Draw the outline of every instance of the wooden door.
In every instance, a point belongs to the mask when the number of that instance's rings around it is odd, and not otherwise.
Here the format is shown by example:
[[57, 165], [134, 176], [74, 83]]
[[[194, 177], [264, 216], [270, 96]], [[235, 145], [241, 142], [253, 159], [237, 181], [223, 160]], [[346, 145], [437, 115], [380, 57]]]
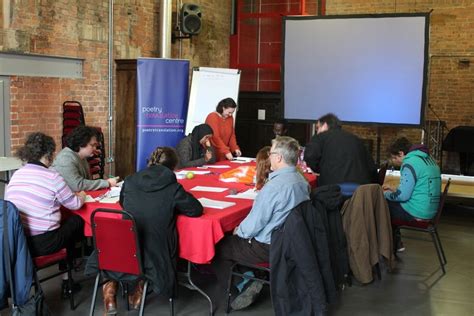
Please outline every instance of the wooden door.
[[116, 82], [115, 135], [115, 174], [123, 178], [131, 174], [135, 173], [136, 157], [136, 98], [137, 94], [136, 87], [136, 81], [137, 75], [136, 71], [137, 65], [137, 60], [116, 60]]

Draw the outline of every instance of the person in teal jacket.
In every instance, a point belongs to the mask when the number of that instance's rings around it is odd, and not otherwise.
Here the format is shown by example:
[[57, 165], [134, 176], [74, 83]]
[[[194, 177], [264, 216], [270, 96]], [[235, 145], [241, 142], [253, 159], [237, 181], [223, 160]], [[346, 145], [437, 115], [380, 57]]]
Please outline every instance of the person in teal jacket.
[[[405, 138], [403, 137], [396, 140], [389, 148], [392, 162], [394, 165], [401, 166], [400, 171], [400, 185], [394, 190], [386, 188], [384, 194], [387, 199], [392, 220], [396, 219], [404, 221], [412, 221], [418, 219], [432, 219], [436, 214], [441, 194], [441, 176], [440, 169], [436, 162], [429, 154], [427, 147], [423, 145], [413, 145]], [[394, 241], [397, 251], [403, 251], [404, 249], [397, 229], [395, 227], [394, 232]]]

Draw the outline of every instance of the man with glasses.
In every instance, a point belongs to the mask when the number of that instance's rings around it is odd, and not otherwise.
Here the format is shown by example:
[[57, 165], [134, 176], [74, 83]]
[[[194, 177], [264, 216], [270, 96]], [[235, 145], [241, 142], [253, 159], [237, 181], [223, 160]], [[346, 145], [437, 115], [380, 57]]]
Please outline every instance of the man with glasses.
[[[272, 145], [269, 155], [272, 171], [269, 175], [269, 179], [256, 198], [249, 214], [234, 231], [234, 235], [225, 237], [218, 245], [213, 265], [216, 271], [219, 283], [226, 289], [230, 268], [235, 260], [253, 264], [269, 261], [269, 253], [272, 231], [283, 224], [291, 210], [300, 203], [309, 199], [309, 184], [296, 168], [300, 147], [297, 141], [290, 137], [283, 136], [272, 140]], [[262, 288], [262, 283], [255, 281], [249, 281], [239, 293], [233, 288], [235, 298], [230, 306], [235, 310], [245, 308], [253, 302]]]
[[88, 191], [111, 187], [117, 185], [118, 177], [106, 179], [91, 179], [90, 169], [86, 158], [93, 156], [97, 149], [98, 144], [98, 133], [95, 128], [87, 126], [77, 126], [67, 137], [67, 147], [63, 148], [56, 157], [51, 167], [61, 174], [72, 191], [76, 192], [83, 191]]

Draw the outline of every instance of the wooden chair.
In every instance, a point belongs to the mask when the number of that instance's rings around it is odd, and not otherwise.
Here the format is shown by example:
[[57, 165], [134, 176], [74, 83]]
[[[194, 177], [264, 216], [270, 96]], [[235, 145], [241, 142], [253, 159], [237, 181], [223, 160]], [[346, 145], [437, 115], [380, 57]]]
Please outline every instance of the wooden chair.
[[409, 222], [397, 220], [392, 221], [392, 225], [397, 227], [397, 230], [403, 229], [424, 232], [430, 234], [435, 247], [443, 274], [446, 274], [445, 267], [447, 260], [439, 236], [437, 229], [440, 217], [442, 213], [449, 188], [452, 179], [449, 179], [445, 187], [440, 200], [436, 215], [433, 219], [429, 220], [424, 220], [418, 219], [415, 221], [409, 221]]

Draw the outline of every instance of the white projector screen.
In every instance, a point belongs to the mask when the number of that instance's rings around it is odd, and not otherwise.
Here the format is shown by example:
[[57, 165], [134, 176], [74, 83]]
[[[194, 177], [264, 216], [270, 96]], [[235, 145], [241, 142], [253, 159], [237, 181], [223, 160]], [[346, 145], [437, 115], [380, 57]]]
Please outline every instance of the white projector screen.
[[428, 46], [428, 14], [393, 14], [384, 15], [327, 16], [319, 17], [285, 17], [283, 22], [284, 34], [282, 99], [284, 106], [284, 115], [286, 119], [312, 121], [330, 112], [335, 114], [343, 121], [349, 123], [369, 123], [420, 126], [423, 119], [425, 98]]

